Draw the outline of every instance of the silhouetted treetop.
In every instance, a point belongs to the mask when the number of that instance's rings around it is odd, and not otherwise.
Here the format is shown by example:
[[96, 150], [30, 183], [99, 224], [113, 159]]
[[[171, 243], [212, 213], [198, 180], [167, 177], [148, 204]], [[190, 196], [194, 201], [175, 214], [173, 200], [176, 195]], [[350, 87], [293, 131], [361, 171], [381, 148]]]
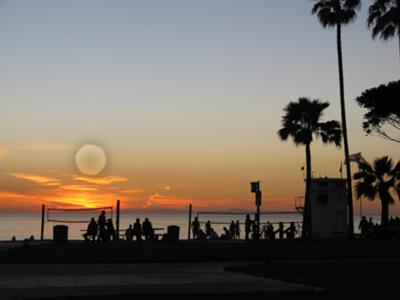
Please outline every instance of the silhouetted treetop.
[[312, 14], [316, 14], [321, 24], [325, 27], [333, 27], [339, 24], [348, 24], [355, 20], [356, 16], [356, 11], [361, 8], [361, 0], [313, 0], [316, 2], [312, 9]]
[[369, 8], [369, 15], [367, 20], [368, 28], [372, 28], [372, 38], [374, 39], [379, 35], [382, 40], [387, 40], [396, 36], [396, 34], [400, 41], [400, 0], [374, 0], [373, 4]]
[[395, 36], [396, 34], [400, 36], [400, 0], [374, 0], [374, 2], [369, 8], [369, 15], [367, 21], [368, 27], [372, 27], [372, 37], [374, 38], [379, 35], [381, 39], [386, 40], [390, 38]]
[[377, 87], [365, 90], [362, 95], [356, 98], [356, 102], [362, 107], [369, 111], [364, 116], [363, 128], [367, 134], [375, 134], [389, 140], [400, 142], [400, 136], [396, 136], [396, 137], [384, 130], [383, 126], [388, 125], [391, 129], [400, 130], [400, 101], [399, 97], [400, 93], [400, 81], [395, 81], [387, 84], [383, 84]]
[[371, 164], [366, 161], [362, 161], [358, 162], [359, 166], [359, 171], [354, 174], [354, 179], [358, 180], [355, 187], [358, 198], [364, 197], [372, 201], [378, 198], [380, 199], [382, 208], [381, 215], [381, 223], [384, 228], [387, 226], [389, 217], [389, 205], [394, 203], [394, 199], [400, 197], [400, 184], [399, 180], [400, 174], [400, 162], [394, 163], [387, 155], [374, 160], [373, 164]]
[[334, 120], [326, 122], [321, 122], [321, 117], [323, 116], [323, 112], [330, 104], [327, 102], [322, 102], [318, 99], [312, 100], [305, 98], [299, 98], [297, 102], [291, 102], [284, 108], [285, 114], [282, 118], [282, 127], [278, 132], [278, 134], [282, 140], [286, 140], [291, 137], [296, 145], [305, 145], [313, 141], [313, 134], [318, 137], [320, 137], [324, 143], [333, 143], [340, 147], [341, 137], [341, 132], [340, 123]]

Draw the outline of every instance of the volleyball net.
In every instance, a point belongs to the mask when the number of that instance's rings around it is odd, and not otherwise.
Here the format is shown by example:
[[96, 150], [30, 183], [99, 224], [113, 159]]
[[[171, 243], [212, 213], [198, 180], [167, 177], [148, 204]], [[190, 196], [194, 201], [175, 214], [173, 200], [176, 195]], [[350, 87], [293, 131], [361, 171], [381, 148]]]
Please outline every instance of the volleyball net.
[[108, 207], [85, 208], [71, 208], [67, 209], [59, 208], [47, 208], [46, 215], [46, 221], [56, 223], [88, 223], [91, 218], [97, 218], [98, 214], [99, 216], [103, 210], [104, 212], [105, 210], [107, 218], [111, 218], [113, 221], [114, 215], [114, 211], [113, 206], [106, 206]]
[[[250, 215], [251, 217], [255, 217], [255, 212], [245, 211], [199, 211], [195, 213], [201, 224], [207, 223], [200, 217], [206, 217], [212, 219], [214, 224], [222, 225], [226, 225], [230, 224], [231, 220], [227, 221], [225, 220], [232, 216], [240, 217], [242, 220], [246, 215]], [[285, 220], [285, 216], [299, 216], [299, 212], [295, 211], [265, 211], [260, 213], [260, 217], [266, 220], [265, 216], [269, 216], [269, 217], [273, 216], [275, 220], [277, 216], [282, 216]], [[270, 220], [269, 223], [276, 224], [281, 223], [291, 223], [291, 221], [279, 220], [281, 221], [275, 221]], [[265, 220], [259, 224], [265, 224], [269, 221]], [[245, 224], [244, 220], [239, 224]], [[297, 219], [295, 222], [298, 223]]]

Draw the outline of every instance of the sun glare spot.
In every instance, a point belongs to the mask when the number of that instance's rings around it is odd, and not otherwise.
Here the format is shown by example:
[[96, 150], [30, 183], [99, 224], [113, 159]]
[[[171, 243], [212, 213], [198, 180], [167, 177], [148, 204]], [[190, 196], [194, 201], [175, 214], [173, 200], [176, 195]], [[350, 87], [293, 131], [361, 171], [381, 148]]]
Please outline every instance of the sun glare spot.
[[86, 175], [90, 175], [92, 176], [97, 175], [103, 170], [106, 165], [107, 160], [106, 155], [104, 149], [96, 145], [88, 144], [84, 144], [78, 151], [75, 156], [75, 161], [78, 168], [80, 172]]

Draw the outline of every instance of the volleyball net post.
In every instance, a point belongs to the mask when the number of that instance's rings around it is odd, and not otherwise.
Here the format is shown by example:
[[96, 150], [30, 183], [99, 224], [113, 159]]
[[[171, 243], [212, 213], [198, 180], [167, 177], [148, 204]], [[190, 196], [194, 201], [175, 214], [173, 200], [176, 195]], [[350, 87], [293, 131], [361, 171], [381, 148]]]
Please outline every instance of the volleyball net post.
[[116, 205], [116, 240], [119, 240], [120, 222], [120, 200], [117, 200]]
[[41, 219], [41, 231], [40, 240], [43, 241], [44, 237], [44, 231], [45, 215], [45, 205], [43, 204], [42, 203]]
[[189, 204], [189, 210], [188, 225], [188, 240], [190, 240], [191, 236], [191, 227], [192, 211], [192, 204]]

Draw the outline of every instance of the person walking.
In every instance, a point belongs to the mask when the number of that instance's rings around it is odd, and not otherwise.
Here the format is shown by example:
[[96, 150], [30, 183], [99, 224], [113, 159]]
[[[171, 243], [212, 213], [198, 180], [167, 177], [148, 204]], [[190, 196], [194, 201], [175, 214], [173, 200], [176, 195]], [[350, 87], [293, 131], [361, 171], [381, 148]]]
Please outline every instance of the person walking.
[[194, 239], [199, 239], [200, 227], [200, 223], [197, 216], [196, 218], [195, 216], [195, 218], [191, 225], [192, 226], [193, 238]]
[[135, 223], [134, 224], [133, 229], [133, 233], [136, 238], [137, 241], [142, 241], [142, 236], [141, 238], [142, 232], [142, 227], [140, 221], [140, 220], [141, 219], [137, 218]]
[[252, 220], [250, 219], [250, 215], [248, 214], [246, 215], [245, 224], [245, 240], [248, 241], [249, 241], [250, 237], [249, 237], [251, 230]]

